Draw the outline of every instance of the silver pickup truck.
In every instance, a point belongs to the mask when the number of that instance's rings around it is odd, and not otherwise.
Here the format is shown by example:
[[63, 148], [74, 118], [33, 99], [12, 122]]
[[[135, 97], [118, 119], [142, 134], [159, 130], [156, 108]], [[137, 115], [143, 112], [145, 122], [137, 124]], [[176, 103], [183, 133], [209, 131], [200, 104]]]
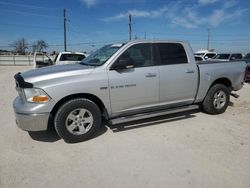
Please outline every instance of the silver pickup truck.
[[13, 101], [17, 125], [22, 129], [28, 131], [42, 131], [48, 129], [48, 123], [51, 119], [59, 136], [63, 138], [66, 142], [79, 142], [91, 138], [98, 130], [102, 124], [102, 121], [106, 120], [111, 124], [121, 123], [173, 113], [195, 109], [201, 106], [204, 111], [211, 114], [219, 114], [224, 112], [229, 104], [230, 95], [237, 96], [231, 91], [237, 91], [243, 87], [246, 64], [244, 61], [230, 62], [208, 62], [196, 63], [189, 43], [184, 41], [131, 41], [126, 43], [106, 45], [86, 58], [80, 64], [60, 65], [52, 66], [22, 73], [15, 74], [16, 86], [19, 96]]

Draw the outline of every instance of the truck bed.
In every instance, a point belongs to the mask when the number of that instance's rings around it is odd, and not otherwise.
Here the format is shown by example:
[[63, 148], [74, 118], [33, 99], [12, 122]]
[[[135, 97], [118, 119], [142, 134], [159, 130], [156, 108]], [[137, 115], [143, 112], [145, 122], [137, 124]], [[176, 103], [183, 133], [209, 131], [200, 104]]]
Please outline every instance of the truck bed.
[[215, 81], [219, 79], [224, 79], [226, 83], [227, 82], [232, 84], [232, 90], [236, 91], [242, 88], [243, 84], [244, 77], [246, 65], [245, 61], [204, 61], [206, 62], [201, 62], [197, 63], [197, 66], [199, 70], [199, 86], [196, 99], [196, 102], [201, 102], [204, 98], [209, 88]]

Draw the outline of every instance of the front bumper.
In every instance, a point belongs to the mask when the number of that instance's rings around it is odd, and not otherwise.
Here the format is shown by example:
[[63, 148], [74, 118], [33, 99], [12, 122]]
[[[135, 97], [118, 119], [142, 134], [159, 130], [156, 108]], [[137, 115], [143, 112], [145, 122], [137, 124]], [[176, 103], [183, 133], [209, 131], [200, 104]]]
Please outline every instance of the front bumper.
[[16, 122], [17, 126], [23, 130], [28, 131], [43, 131], [47, 130], [50, 117], [50, 113], [54, 105], [54, 101], [51, 100], [49, 103], [40, 104], [30, 103], [25, 102], [20, 98], [22, 97], [16, 97], [16, 98], [13, 102], [13, 106], [15, 114]]
[[50, 117], [50, 113], [36, 114], [25, 114], [15, 113], [16, 121], [17, 126], [23, 130], [28, 131], [43, 131], [47, 130], [49, 117]]

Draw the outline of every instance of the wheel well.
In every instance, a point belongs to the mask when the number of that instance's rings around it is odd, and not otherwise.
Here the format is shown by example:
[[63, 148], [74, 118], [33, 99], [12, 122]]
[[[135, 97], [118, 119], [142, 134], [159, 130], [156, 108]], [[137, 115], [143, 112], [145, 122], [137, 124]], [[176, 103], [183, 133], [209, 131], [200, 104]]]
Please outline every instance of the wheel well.
[[78, 93], [80, 94], [75, 94], [67, 96], [63, 98], [59, 101], [58, 101], [54, 107], [51, 112], [52, 116], [54, 117], [59, 108], [67, 101], [68, 101], [75, 98], [83, 98], [88, 99], [95, 103], [99, 108], [102, 115], [103, 114], [106, 118], [106, 111], [105, 107], [103, 103], [97, 96], [90, 94], [86, 94]]
[[232, 86], [232, 84], [230, 80], [226, 78], [220, 78], [216, 80], [212, 83], [211, 87], [216, 84], [222, 84], [229, 88], [229, 90]]

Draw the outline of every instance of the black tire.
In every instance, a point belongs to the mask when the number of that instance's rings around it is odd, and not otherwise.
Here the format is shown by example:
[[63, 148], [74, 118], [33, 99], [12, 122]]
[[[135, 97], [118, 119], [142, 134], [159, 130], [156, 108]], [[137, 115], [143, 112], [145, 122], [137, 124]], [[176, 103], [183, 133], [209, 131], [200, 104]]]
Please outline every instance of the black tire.
[[[203, 109], [206, 113], [213, 114], [219, 114], [224, 113], [227, 108], [229, 104], [230, 96], [230, 92], [228, 88], [225, 85], [221, 84], [214, 84], [209, 90], [202, 104]], [[219, 94], [220, 94], [224, 97], [219, 97], [218, 93]], [[218, 98], [215, 97], [218, 96]]]
[[68, 101], [61, 106], [57, 112], [55, 116], [55, 128], [59, 136], [63, 138], [66, 142], [73, 143], [84, 141], [89, 139], [100, 129], [101, 123], [101, 115], [100, 111], [98, 107], [95, 103], [90, 100], [82, 98], [77, 98]]

